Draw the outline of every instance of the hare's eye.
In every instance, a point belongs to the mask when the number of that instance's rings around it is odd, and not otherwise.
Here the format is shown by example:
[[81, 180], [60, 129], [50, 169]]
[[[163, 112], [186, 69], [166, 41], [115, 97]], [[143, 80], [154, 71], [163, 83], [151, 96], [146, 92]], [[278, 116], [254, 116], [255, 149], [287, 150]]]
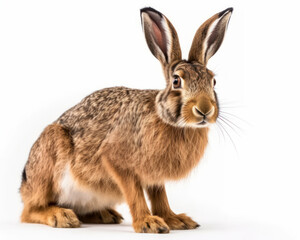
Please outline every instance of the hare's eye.
[[216, 80], [214, 78], [213, 80], [213, 86], [217, 85], [216, 84]]
[[173, 88], [176, 89], [181, 88], [181, 78], [177, 75], [175, 75], [173, 81]]

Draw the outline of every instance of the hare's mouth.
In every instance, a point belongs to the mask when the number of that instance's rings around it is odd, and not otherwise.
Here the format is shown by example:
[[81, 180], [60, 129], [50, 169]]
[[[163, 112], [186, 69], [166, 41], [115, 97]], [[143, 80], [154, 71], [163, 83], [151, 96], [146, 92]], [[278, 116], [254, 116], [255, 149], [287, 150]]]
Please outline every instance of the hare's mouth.
[[204, 120], [202, 120], [202, 121], [197, 123], [197, 125], [199, 125], [203, 126], [208, 124], [208, 122]]

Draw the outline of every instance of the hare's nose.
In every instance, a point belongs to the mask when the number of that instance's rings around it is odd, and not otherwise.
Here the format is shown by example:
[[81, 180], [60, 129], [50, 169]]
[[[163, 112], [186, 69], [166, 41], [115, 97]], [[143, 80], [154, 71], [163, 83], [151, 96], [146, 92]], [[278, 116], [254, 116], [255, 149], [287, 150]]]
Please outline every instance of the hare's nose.
[[213, 106], [208, 110], [204, 111], [206, 110], [201, 110], [196, 106], [193, 107], [193, 112], [195, 116], [199, 117], [203, 117], [205, 119], [208, 117], [212, 116], [214, 113], [214, 106]]

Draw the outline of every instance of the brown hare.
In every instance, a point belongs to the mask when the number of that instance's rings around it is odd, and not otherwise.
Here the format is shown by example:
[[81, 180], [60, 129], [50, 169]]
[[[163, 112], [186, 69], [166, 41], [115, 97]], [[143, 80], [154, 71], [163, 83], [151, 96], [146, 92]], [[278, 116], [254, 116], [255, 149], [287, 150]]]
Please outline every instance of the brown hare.
[[[152, 8], [142, 8], [141, 13], [142, 25], [147, 43], [152, 53], [161, 62], [167, 87], [163, 90], [140, 90], [121, 87], [116, 87], [99, 90], [84, 98], [81, 102], [64, 113], [52, 124], [46, 127], [31, 149], [28, 160], [23, 171], [20, 191], [24, 205], [21, 222], [46, 224], [55, 227], [79, 227], [81, 223], [120, 223], [123, 218], [115, 209], [116, 204], [126, 201], [132, 214], [133, 227], [136, 232], [155, 233], [167, 233], [171, 229], [194, 229], [200, 225], [184, 214], [174, 214], [169, 205], [164, 184], [169, 180], [176, 180], [186, 177], [199, 162], [207, 145], [209, 125], [215, 122], [219, 112], [217, 96], [214, 90], [215, 81], [213, 72], [206, 68], [207, 62], [220, 47], [233, 9], [229, 8], [209, 18], [197, 31], [190, 50], [188, 60], [182, 60], [181, 51], [177, 34], [172, 24], [164, 15]], [[143, 189], [148, 194], [151, 204], [151, 212], [147, 206]]]

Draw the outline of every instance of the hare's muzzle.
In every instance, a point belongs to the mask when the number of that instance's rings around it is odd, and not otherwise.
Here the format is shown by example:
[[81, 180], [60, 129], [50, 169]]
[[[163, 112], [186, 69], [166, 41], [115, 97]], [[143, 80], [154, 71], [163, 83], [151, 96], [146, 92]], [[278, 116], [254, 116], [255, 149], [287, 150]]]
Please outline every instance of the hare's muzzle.
[[215, 108], [214, 106], [208, 97], [201, 97], [192, 108], [192, 111], [198, 123], [198, 124], [203, 125], [209, 122], [211, 122], [212, 119], [215, 114]]

